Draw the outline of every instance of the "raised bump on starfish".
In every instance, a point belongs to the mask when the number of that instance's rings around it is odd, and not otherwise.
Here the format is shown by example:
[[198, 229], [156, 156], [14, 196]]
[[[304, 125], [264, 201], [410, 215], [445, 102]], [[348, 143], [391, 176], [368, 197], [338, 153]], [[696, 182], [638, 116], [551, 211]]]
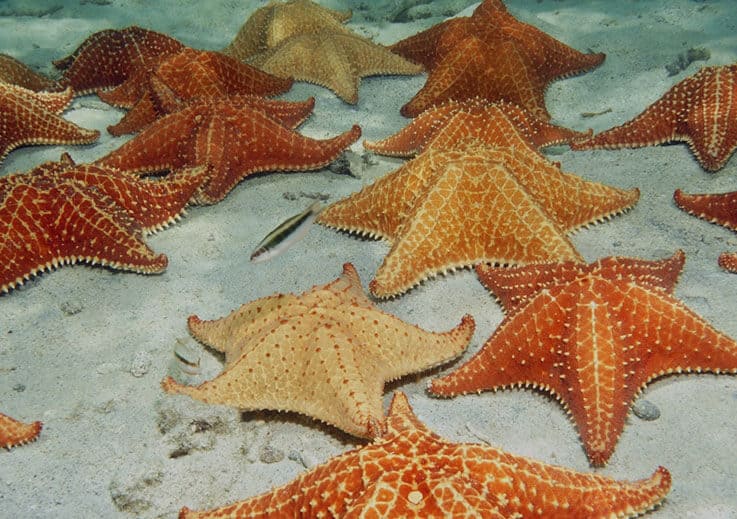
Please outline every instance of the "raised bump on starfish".
[[26, 423], [18, 421], [4, 414], [0, 413], [0, 448], [10, 449], [16, 446], [35, 441], [40, 433], [43, 425], [39, 420], [31, 423]]
[[702, 167], [708, 171], [717, 171], [723, 167], [737, 148], [737, 63], [731, 65], [705, 67], [673, 86], [659, 99], [632, 120], [583, 140], [572, 143], [571, 148], [577, 150], [599, 149], [636, 148], [676, 141], [686, 142]]
[[165, 392], [183, 394], [209, 403], [224, 404], [248, 410], [264, 409], [291, 410], [322, 420], [356, 436], [373, 437], [383, 430], [383, 414], [381, 400], [384, 383], [398, 378], [443, 364], [459, 356], [468, 345], [475, 327], [473, 319], [467, 314], [452, 331], [441, 333], [428, 332], [377, 309], [365, 295], [354, 267], [349, 262], [338, 279], [326, 285], [316, 286], [301, 295], [285, 294], [262, 298], [245, 305], [218, 321], [203, 321], [193, 315], [188, 321], [191, 332], [197, 340], [225, 353], [227, 366], [219, 376], [198, 386], [184, 386], [167, 377], [161, 382]]
[[579, 472], [508, 453], [492, 446], [450, 442], [433, 432], [415, 416], [404, 393], [395, 392], [388, 414], [386, 434], [365, 446], [342, 454], [298, 477], [292, 482], [261, 495], [209, 511], [196, 512], [185, 507], [180, 510], [180, 519], [228, 519], [298, 517], [305, 519], [322, 518], [376, 518], [385, 517], [409, 519], [477, 518], [498, 519], [536, 516], [548, 519], [622, 519], [636, 517], [658, 506], [670, 490], [672, 476], [661, 466], [648, 478], [633, 482], [616, 480], [604, 476]]
[[651, 380], [668, 374], [690, 372], [737, 373], [737, 342], [718, 331], [673, 296], [675, 281], [683, 266], [685, 255], [679, 250], [672, 258], [654, 262], [632, 258], [605, 258], [588, 265], [574, 264], [543, 264], [503, 269], [484, 266], [476, 267], [480, 280], [511, 309], [492, 336], [468, 362], [453, 372], [430, 383], [429, 390], [433, 395], [448, 396], [513, 387], [533, 387], [548, 391], [559, 400], [575, 422], [587, 455], [593, 465], [604, 465], [612, 455], [633, 401]]

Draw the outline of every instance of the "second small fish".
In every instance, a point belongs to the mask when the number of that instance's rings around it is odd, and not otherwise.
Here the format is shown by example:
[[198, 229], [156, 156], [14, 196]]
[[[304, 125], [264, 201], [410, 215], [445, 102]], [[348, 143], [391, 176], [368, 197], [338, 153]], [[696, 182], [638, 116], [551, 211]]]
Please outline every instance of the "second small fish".
[[322, 204], [318, 201], [316, 201], [303, 212], [287, 219], [278, 226], [263, 239], [256, 248], [250, 257], [250, 261], [254, 263], [266, 261], [276, 257], [305, 236], [313, 222], [322, 209]]

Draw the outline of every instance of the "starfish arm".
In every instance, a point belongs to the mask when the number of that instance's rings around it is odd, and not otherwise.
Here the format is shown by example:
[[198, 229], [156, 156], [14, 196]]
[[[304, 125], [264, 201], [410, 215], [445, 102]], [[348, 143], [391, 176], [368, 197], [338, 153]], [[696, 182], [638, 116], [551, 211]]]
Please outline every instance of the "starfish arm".
[[726, 252], [719, 255], [718, 262], [719, 266], [726, 270], [730, 272], [737, 273], [737, 252], [731, 253]]
[[50, 90], [57, 90], [60, 88], [57, 82], [51, 79], [37, 73], [20, 61], [6, 54], [0, 54], [0, 82], [8, 83], [12, 84], [35, 91]]
[[159, 108], [156, 103], [152, 100], [152, 94], [146, 91], [139, 99], [131, 109], [125, 113], [118, 123], [107, 126], [107, 131], [114, 136], [119, 136], [130, 133], [136, 133], [153, 122], [165, 113], [160, 113]]
[[438, 54], [437, 49], [439, 43], [447, 32], [462, 30], [467, 24], [467, 18], [457, 18], [448, 20], [394, 43], [388, 47], [391, 51], [413, 62], [423, 65], [425, 69], [430, 70], [434, 68], [441, 56]]
[[21, 104], [37, 108], [39, 107], [46, 111], [56, 114], [61, 114], [69, 105], [73, 97], [73, 93], [72, 89], [68, 87], [62, 91], [56, 92], [36, 92], [16, 85], [2, 84], [0, 91], [0, 99], [2, 99], [4, 104], [16, 100]]
[[272, 18], [274, 6], [271, 4], [255, 10], [241, 27], [234, 38], [221, 52], [225, 55], [241, 60], [245, 60], [253, 55], [266, 49], [265, 43], [262, 37], [264, 33], [263, 29]]
[[4, 414], [0, 413], [0, 448], [4, 448], [9, 449], [35, 440], [41, 432], [42, 424], [39, 420], [31, 423], [26, 423], [18, 421]]
[[659, 288], [672, 294], [681, 272], [685, 263], [685, 255], [682, 250], [678, 250], [670, 257], [659, 260], [643, 260], [635, 258], [619, 257], [609, 257], [598, 260], [589, 266], [588, 271], [608, 278], [627, 279], [642, 285], [647, 285]]
[[[580, 261], [580, 257], [566, 237], [543, 209], [504, 167], [494, 162], [467, 159], [446, 164], [444, 174], [424, 193], [422, 202], [416, 204], [406, 223], [400, 228], [395, 242], [370, 285], [371, 292], [378, 297], [386, 297], [404, 292], [428, 277], [444, 271], [485, 262], [505, 264], [514, 261], [522, 263], [561, 260]], [[452, 226], [449, 217], [458, 220]], [[492, 191], [486, 186], [497, 186]], [[440, 255], [440, 244], [445, 244]]]
[[679, 189], [674, 192], [674, 200], [677, 206], [688, 213], [708, 221], [728, 228], [737, 232], [737, 191], [714, 194], [686, 194]]
[[132, 108], [145, 92], [148, 78], [155, 71], [155, 66], [144, 68], [134, 69], [126, 79], [121, 83], [107, 90], [97, 90], [96, 93], [99, 99], [108, 104], [115, 107], [128, 109]]

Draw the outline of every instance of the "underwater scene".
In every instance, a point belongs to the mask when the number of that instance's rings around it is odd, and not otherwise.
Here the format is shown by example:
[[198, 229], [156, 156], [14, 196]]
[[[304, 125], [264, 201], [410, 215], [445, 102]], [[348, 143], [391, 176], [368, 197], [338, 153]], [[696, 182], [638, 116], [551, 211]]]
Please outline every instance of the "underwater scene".
[[0, 0], [0, 518], [343, 518], [737, 518], [737, 61], [737, 4], [731, 0], [438, 0], [216, 0]]

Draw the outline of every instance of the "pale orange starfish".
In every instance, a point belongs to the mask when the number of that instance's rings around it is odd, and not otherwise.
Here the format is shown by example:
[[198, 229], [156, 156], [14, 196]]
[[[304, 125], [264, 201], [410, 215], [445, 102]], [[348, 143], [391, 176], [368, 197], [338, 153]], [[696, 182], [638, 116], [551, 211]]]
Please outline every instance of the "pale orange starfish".
[[413, 519], [476, 518], [501, 519], [533, 516], [548, 519], [594, 519], [631, 518], [646, 513], [663, 501], [671, 486], [671, 476], [665, 468], [659, 467], [649, 478], [632, 482], [615, 480], [604, 476], [583, 473], [514, 455], [492, 446], [452, 443], [429, 430], [413, 413], [406, 396], [396, 391], [388, 412], [386, 433], [366, 446], [338, 456], [302, 475], [292, 482], [256, 497], [209, 511], [196, 512], [183, 507], [179, 519], [314, 518], [394, 518]]
[[676, 141], [686, 142], [703, 168], [708, 171], [717, 171], [723, 167], [737, 148], [737, 63], [731, 65], [705, 67], [695, 74], [686, 78], [669, 89], [661, 98], [632, 120], [583, 140], [572, 143], [570, 148], [578, 150], [597, 149], [636, 148]]
[[34, 441], [40, 433], [42, 428], [42, 423], [38, 421], [31, 423], [24, 423], [16, 420], [4, 414], [0, 413], [0, 447], [8, 449]]

